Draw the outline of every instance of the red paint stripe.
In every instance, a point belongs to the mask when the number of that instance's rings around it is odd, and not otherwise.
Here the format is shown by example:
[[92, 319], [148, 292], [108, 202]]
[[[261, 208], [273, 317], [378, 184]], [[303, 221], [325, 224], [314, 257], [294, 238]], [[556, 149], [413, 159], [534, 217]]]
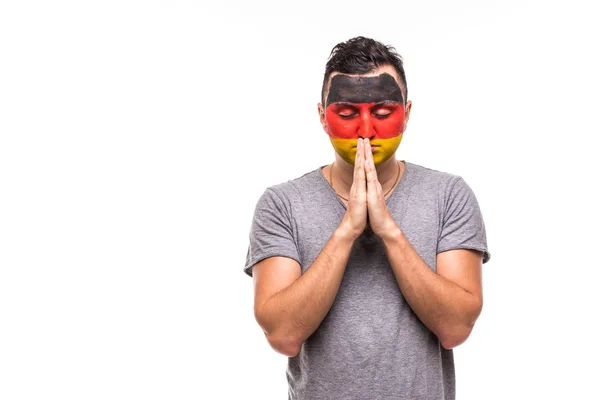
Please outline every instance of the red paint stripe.
[[[339, 103], [335, 103], [328, 106], [326, 110], [327, 133], [332, 137], [338, 139], [356, 139], [360, 137], [367, 137], [373, 139], [387, 139], [396, 137], [404, 132], [405, 128], [405, 114], [403, 105], [399, 104], [392, 106], [374, 107], [376, 103], [352, 103], [348, 105], [344, 105]], [[374, 115], [376, 110], [385, 110], [390, 111], [389, 115], [385, 118], [381, 119]], [[349, 115], [348, 119], [343, 118], [342, 115]]]

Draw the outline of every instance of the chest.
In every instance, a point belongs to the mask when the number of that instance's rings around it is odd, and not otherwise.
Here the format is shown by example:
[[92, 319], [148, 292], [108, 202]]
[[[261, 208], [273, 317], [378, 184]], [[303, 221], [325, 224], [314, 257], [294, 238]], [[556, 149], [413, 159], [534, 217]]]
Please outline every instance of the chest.
[[[393, 219], [403, 232], [413, 247], [430, 268], [434, 269], [441, 223], [440, 207], [435, 199], [425, 196], [418, 199], [408, 196], [388, 202], [388, 208]], [[307, 202], [295, 209], [295, 234], [300, 255], [303, 273], [307, 270], [314, 261], [340, 224], [346, 211], [339, 203], [331, 202], [327, 204], [311, 204]], [[386, 260], [385, 248], [379, 237], [375, 235], [367, 228], [355, 243], [351, 253], [349, 263], [365, 259]]]

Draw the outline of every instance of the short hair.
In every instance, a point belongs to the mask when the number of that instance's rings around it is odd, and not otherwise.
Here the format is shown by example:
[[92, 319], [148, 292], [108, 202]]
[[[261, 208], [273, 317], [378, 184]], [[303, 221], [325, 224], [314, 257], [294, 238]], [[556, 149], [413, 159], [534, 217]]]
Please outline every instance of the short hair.
[[401, 87], [404, 97], [405, 103], [407, 99], [407, 86], [402, 57], [397, 52], [393, 46], [388, 46], [369, 38], [359, 36], [337, 44], [332, 50], [327, 61], [323, 82], [321, 97], [323, 106], [325, 106], [325, 94], [330, 76], [334, 72], [338, 72], [346, 74], [354, 74], [358, 75], [365, 74], [385, 65], [390, 65], [394, 67], [400, 79]]

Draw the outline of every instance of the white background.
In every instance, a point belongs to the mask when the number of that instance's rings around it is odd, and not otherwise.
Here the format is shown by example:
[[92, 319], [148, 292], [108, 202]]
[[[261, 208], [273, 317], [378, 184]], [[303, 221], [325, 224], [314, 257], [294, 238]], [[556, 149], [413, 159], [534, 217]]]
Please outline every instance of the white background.
[[358, 2], [166, 1], [43, 2], [2, 1], [0, 13], [0, 399], [287, 399], [286, 358], [270, 349], [252, 314], [253, 282], [243, 271], [254, 204], [266, 187], [299, 176], [333, 160], [333, 150], [319, 124], [317, 110], [325, 62], [334, 44], [362, 34], [395, 46], [404, 58], [413, 113], [397, 158], [463, 176], [476, 193], [485, 218], [492, 260], [484, 266], [485, 308], [469, 340], [455, 350], [458, 399], [599, 398], [598, 380], [598, 231], [597, 156], [599, 74], [597, 13], [583, 2], [501, 1]]

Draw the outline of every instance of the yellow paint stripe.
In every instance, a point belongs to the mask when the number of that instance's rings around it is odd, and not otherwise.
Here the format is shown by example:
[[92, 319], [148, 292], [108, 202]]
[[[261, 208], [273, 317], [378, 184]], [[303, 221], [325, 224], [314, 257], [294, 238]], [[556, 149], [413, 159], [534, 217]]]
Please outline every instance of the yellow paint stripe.
[[[373, 154], [373, 158], [375, 165], [379, 165], [391, 157], [395, 152], [399, 146], [403, 135], [399, 135], [399, 136], [387, 139], [375, 139], [370, 141], [372, 146], [381, 146]], [[348, 163], [353, 164], [356, 156], [356, 148], [358, 139], [339, 139], [330, 137], [330, 140], [337, 153]]]

